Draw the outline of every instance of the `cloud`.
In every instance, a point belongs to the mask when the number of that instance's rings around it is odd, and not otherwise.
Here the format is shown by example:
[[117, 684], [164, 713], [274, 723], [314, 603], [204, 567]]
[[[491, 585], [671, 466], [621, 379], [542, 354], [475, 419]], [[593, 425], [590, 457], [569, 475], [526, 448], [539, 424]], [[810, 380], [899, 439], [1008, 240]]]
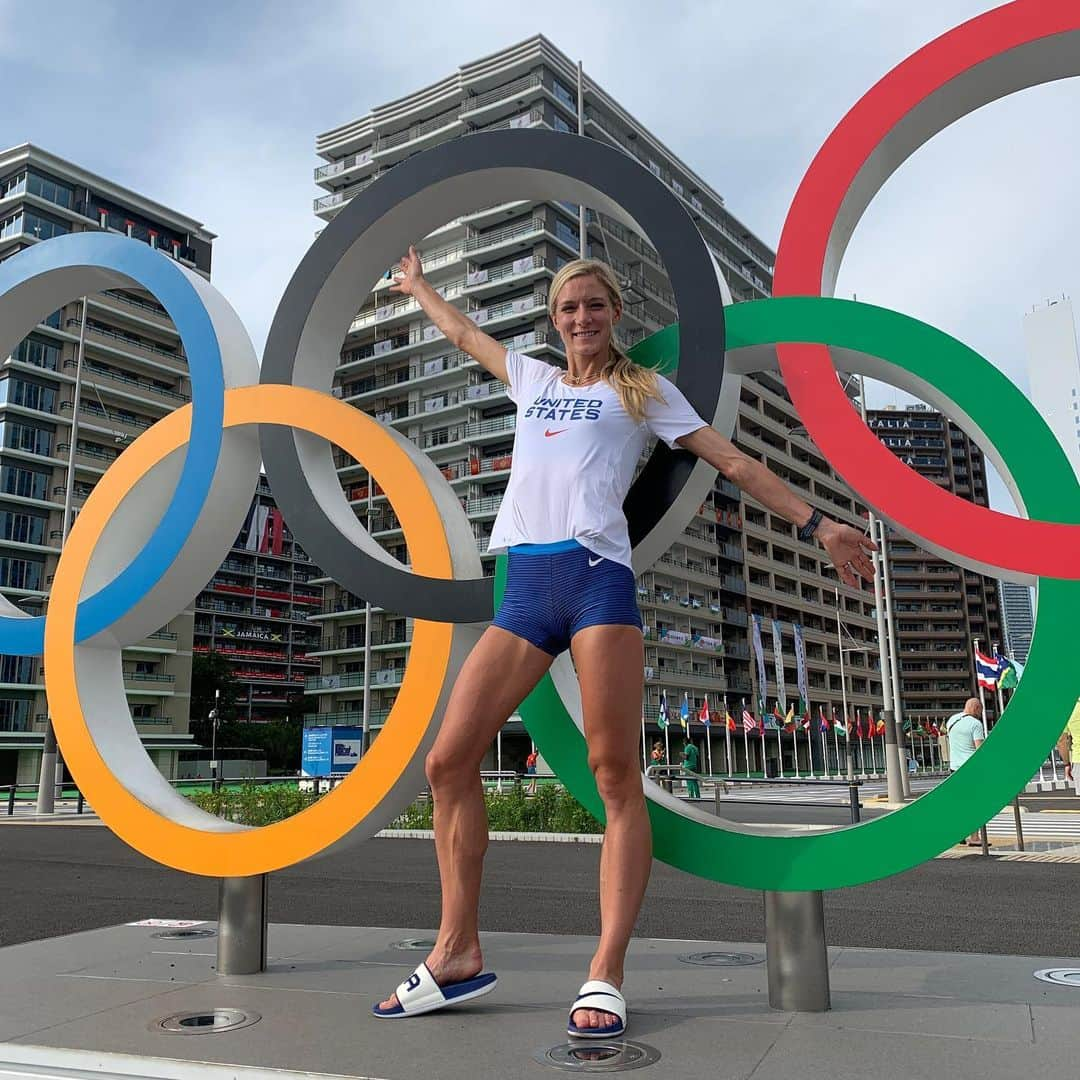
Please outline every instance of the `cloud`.
[[[195, 2], [183, 6], [135, 4], [134, 0], [77, 7], [78, 33], [50, 37], [49, 50], [40, 49], [41, 24], [18, 14], [14, 0], [0, 0], [0, 49], [9, 85], [22, 88], [4, 115], [8, 144], [28, 140], [203, 221], [217, 234], [213, 274], [261, 347], [281, 292], [321, 223], [312, 213], [315, 135], [454, 73], [458, 67], [538, 33], [544, 34], [725, 198], [729, 210], [774, 247], [795, 187], [817, 148], [850, 106], [888, 70], [925, 42], [986, 9], [986, 0], [939, 0], [935, 4], [893, 5], [867, 0], [776, 0], [756, 5], [628, 0], [617, 7], [583, 0], [555, 0], [544, 5], [460, 6], [429, 0], [390, 8], [333, 0], [300, 11], [290, 3]], [[1047, 295], [1080, 294], [1080, 217], [1073, 208], [1080, 185], [1080, 152], [1073, 139], [1080, 92], [1075, 80], [1017, 95], [962, 120], [923, 149], [889, 181], [853, 237], [838, 290], [921, 317], [962, 339], [1025, 386], [1021, 314]]]

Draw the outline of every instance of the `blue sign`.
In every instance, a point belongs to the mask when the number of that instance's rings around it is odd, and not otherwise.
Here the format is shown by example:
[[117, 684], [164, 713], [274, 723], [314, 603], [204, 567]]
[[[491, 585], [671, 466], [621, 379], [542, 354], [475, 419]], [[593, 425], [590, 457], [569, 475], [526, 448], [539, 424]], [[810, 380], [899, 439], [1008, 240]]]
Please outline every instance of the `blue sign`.
[[304, 728], [302, 735], [302, 747], [301, 776], [322, 777], [328, 776], [332, 773], [333, 729], [328, 727]]
[[301, 775], [308, 777], [324, 777], [348, 773], [356, 766], [362, 754], [362, 728], [352, 726], [314, 727], [303, 729]]

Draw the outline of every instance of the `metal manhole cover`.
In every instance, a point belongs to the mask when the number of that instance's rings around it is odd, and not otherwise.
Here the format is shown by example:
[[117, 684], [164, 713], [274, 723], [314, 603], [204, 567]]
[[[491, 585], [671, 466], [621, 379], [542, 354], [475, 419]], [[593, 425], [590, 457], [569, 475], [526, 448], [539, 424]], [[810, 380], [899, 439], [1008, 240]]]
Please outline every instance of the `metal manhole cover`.
[[1072, 968], [1052, 968], [1035, 971], [1033, 976], [1039, 980], [1080, 990], [1080, 969]]
[[212, 1010], [200, 1010], [175, 1014], [153, 1022], [150, 1026], [151, 1030], [171, 1034], [194, 1035], [217, 1033], [237, 1030], [251, 1026], [261, 1020], [261, 1015], [255, 1012], [231, 1008], [216, 1008]]
[[733, 952], [702, 952], [679, 957], [680, 962], [702, 966], [734, 967], [741, 966], [749, 966], [764, 963], [764, 958], [753, 954]]
[[662, 1055], [657, 1049], [644, 1044], [622, 1040], [578, 1040], [537, 1051], [533, 1059], [541, 1064], [565, 1071], [598, 1073], [624, 1071], [646, 1067], [658, 1061]]
[[424, 938], [420, 939], [405, 939], [402, 941], [394, 943], [392, 947], [401, 950], [421, 950], [430, 951], [434, 948], [436, 943], [434, 939], [430, 938]]
[[216, 936], [216, 931], [212, 929], [176, 929], [157, 932], [151, 935], [152, 938], [159, 939], [177, 940], [200, 939], [214, 937]]

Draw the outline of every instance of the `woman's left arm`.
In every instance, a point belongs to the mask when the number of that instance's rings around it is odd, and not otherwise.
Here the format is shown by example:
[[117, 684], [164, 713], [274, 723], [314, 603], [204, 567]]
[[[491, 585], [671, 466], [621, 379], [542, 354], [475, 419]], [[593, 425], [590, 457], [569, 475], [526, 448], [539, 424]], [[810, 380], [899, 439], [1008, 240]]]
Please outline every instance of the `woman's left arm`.
[[[711, 427], [706, 426], [676, 440], [678, 444], [715, 467], [722, 475], [770, 510], [801, 528], [808, 523], [814, 509], [764, 465], [740, 451], [733, 443]], [[847, 585], [858, 587], [860, 577], [872, 581], [874, 572], [869, 553], [876, 550], [876, 545], [861, 531], [823, 516], [814, 534], [828, 554], [841, 580]]]

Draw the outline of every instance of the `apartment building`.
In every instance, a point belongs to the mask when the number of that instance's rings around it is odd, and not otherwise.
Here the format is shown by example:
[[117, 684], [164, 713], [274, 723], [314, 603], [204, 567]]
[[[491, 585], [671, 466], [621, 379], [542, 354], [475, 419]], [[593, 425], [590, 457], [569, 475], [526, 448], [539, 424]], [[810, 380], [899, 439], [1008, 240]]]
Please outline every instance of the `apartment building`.
[[[47, 316], [2, 363], [0, 377], [0, 593], [32, 614], [43, 613], [60, 550], [68, 461], [74, 459], [73, 509], [77, 512], [103, 472], [127, 444], [158, 419], [191, 399], [188, 366], [178, 335], [162, 306], [141, 290], [123, 288], [75, 299]], [[209, 278], [213, 236], [202, 224], [28, 143], [0, 152], [0, 261], [56, 236], [83, 231], [105, 231], [130, 236]], [[164, 773], [173, 775], [177, 750], [187, 747], [193, 615], [183, 612], [138, 646], [123, 651], [123, 667], [129, 707], [145, 746]], [[40, 656], [0, 656], [0, 783], [36, 782], [47, 711]], [[84, 323], [83, 378], [78, 402], [74, 390], [81, 329]]]
[[[965, 700], [977, 691], [972, 643], [977, 639], [983, 650], [1004, 645], [998, 581], [947, 562], [927, 552], [908, 539], [892, 533], [889, 539], [890, 574], [893, 585], [901, 675], [901, 694], [905, 715], [929, 716], [936, 720], [961, 710]], [[985, 459], [982, 452], [954, 422], [925, 406], [915, 405], [902, 409], [869, 410], [867, 422], [884, 444], [903, 462], [939, 486], [981, 506], [988, 506]], [[996, 704], [987, 697], [987, 715], [996, 719]]]
[[[835, 581], [816, 548], [798, 543], [792, 530], [720, 478], [677, 542], [637, 583], [646, 629], [646, 719], [654, 725], [662, 690], [675, 708], [685, 695], [696, 711], [706, 694], [714, 710], [725, 700], [735, 714], [755, 696], [749, 640], [750, 612], [781, 621], [787, 697], [797, 696], [791, 623], [806, 626], [810, 681], [826, 707], [841, 707]], [[333, 392], [395, 428], [427, 450], [462, 499], [487, 573], [494, 571], [486, 546], [512, 463], [515, 409], [502, 384], [448, 344], [411, 299], [390, 295], [386, 278], [357, 296], [357, 312], [343, 344]], [[313, 202], [316, 216], [327, 222], [356, 194], [412, 153], [478, 131], [523, 127], [577, 132], [578, 98], [576, 65], [546, 38], [538, 36], [462, 67], [443, 80], [317, 136], [315, 182], [326, 191]], [[477, 209], [443, 226], [421, 241], [425, 273], [442, 294], [507, 346], [558, 364], [566, 360], [545, 312], [553, 273], [580, 253], [578, 207], [535, 201], [524, 191], [519, 199]], [[631, 154], [670, 188], [697, 222], [737, 301], [769, 296], [774, 253], [726, 208], [723, 197], [586, 76], [583, 91], [584, 135]], [[327, 582], [323, 612], [322, 673], [306, 684], [320, 704], [308, 723], [355, 723], [367, 684], [372, 724], [377, 728], [391, 707], [408, 654], [412, 620], [380, 609], [370, 613], [370, 671], [364, 672], [365, 612], [362, 600]], [[771, 376], [745, 380], [738, 435], [742, 447], [779, 470], [829, 512], [855, 524], [860, 509], [804, 435], [780, 382]], [[627, 305], [617, 336], [626, 348], [678, 319], [661, 252], [624, 224], [589, 210], [585, 251], [610, 263], [622, 280]], [[340, 479], [359, 515], [370, 515], [374, 534], [400, 559], [406, 554], [398, 520], [360, 465], [339, 454]], [[873, 633], [872, 596], [839, 588], [845, 648], [869, 642]], [[879, 691], [869, 652], [850, 654], [849, 706], [868, 705]], [[525, 743], [516, 717], [507, 728], [509, 763], [524, 757]], [[775, 680], [762, 690], [771, 703], [778, 696]]]
[[196, 600], [193, 651], [198, 656], [214, 651], [232, 664], [235, 719], [250, 722], [271, 722], [287, 719], [303, 695], [305, 678], [319, 672], [320, 660], [308, 654], [321, 644], [320, 629], [307, 618], [322, 608], [323, 588], [311, 583], [322, 574], [294, 538], [274, 500], [266, 476], [262, 476], [253, 498], [249, 513], [233, 547], [210, 582]]

